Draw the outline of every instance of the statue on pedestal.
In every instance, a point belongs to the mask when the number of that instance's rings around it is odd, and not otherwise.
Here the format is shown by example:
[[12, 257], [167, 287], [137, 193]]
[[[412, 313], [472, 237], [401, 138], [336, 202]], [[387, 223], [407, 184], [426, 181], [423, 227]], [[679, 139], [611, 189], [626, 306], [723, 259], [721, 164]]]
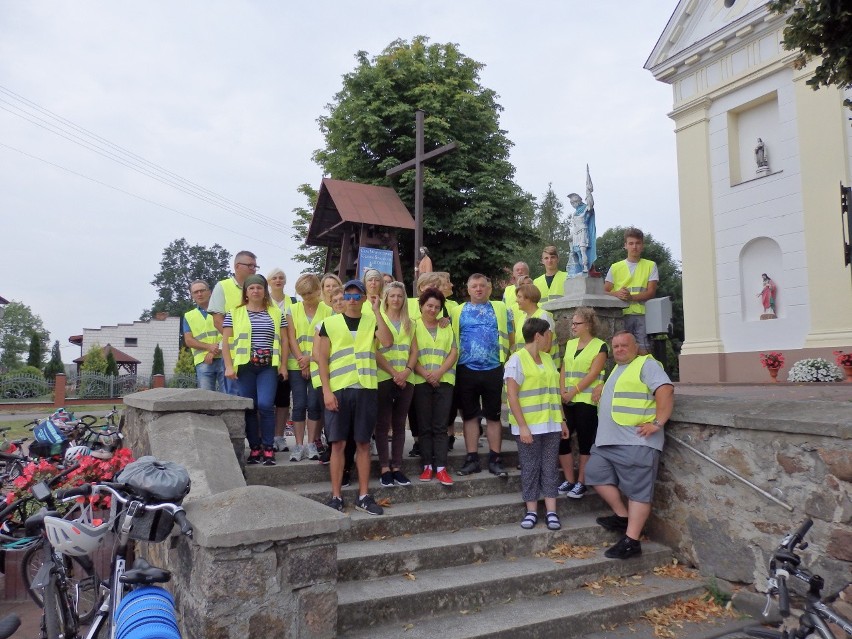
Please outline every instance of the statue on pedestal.
[[574, 208], [574, 212], [569, 214], [569, 230], [571, 249], [567, 267], [568, 277], [588, 277], [589, 272], [596, 258], [596, 230], [594, 210], [593, 186], [587, 164], [586, 196], [585, 201], [575, 192], [568, 195], [570, 205]]
[[771, 278], [765, 273], [762, 274], [763, 286], [761, 292], [757, 294], [761, 301], [764, 311], [760, 318], [761, 320], [768, 319], [774, 319], [777, 317], [775, 308], [777, 287]]
[[758, 138], [756, 147], [754, 152], [757, 168], [756, 173], [760, 175], [770, 172], [769, 165], [768, 152], [762, 139]]

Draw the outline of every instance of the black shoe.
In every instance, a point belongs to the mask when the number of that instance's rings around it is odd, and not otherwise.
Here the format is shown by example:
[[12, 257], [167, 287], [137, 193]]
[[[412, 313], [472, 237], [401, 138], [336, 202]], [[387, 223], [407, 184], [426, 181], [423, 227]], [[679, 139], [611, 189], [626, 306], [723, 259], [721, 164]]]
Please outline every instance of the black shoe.
[[261, 463], [262, 459], [262, 451], [260, 447], [251, 449], [246, 461], [246, 465], [257, 465]]
[[386, 488], [395, 487], [393, 475], [392, 471], [382, 472], [380, 478], [380, 487]]
[[411, 486], [411, 481], [399, 470], [395, 470], [392, 474], [392, 478], [396, 485], [401, 486]]
[[478, 457], [473, 459], [468, 459], [464, 464], [461, 469], [458, 470], [458, 474], [463, 476], [482, 472], [480, 462]]
[[348, 470], [344, 470], [342, 477], [341, 486], [341, 488], [349, 487], [350, 485], [350, 473]]
[[456, 439], [455, 436], [449, 436], [447, 442], [448, 451], [449, 451], [453, 450], [454, 444]]
[[344, 508], [344, 500], [340, 497], [333, 497], [327, 502], [327, 506], [328, 506], [338, 511], [343, 512]]
[[274, 448], [270, 446], [271, 447], [264, 447], [263, 454], [263, 466], [275, 466], [276, 464], [275, 453]]
[[605, 517], [598, 517], [595, 522], [607, 530], [619, 532], [626, 532], [628, 524], [628, 517], [621, 517], [613, 514]]
[[324, 448], [326, 449], [319, 455], [319, 463], [326, 465], [330, 464], [331, 451], [331, 447], [330, 445]]
[[356, 502], [356, 507], [357, 509], [372, 515], [383, 515], [383, 508], [377, 504], [371, 495], [367, 494], [363, 498], [359, 498]]
[[489, 461], [489, 471], [490, 473], [502, 478], [508, 477], [508, 472], [504, 467], [500, 458], [498, 458], [493, 461]]
[[421, 451], [419, 446], [419, 442], [415, 442], [412, 448], [409, 452], [409, 457], [421, 457]]
[[625, 535], [621, 540], [605, 551], [604, 555], [608, 558], [619, 559], [627, 559], [642, 553], [641, 544], [638, 540], [631, 539]]

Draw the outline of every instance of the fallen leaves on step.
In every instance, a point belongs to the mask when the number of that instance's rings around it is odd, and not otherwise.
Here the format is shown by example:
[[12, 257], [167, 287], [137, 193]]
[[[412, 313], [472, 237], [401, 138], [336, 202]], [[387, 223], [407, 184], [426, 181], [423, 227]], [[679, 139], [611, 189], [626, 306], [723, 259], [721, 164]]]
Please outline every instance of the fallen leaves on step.
[[595, 595], [600, 596], [604, 596], [608, 592], [604, 592], [616, 588], [623, 588], [633, 586], [638, 586], [642, 584], [642, 579], [641, 575], [634, 575], [630, 577], [621, 577], [607, 576], [598, 580], [584, 583], [583, 587]]
[[376, 501], [376, 503], [380, 506], [384, 508], [392, 507], [391, 506], [391, 502], [390, 498], [382, 498]]
[[654, 574], [661, 577], [665, 577], [677, 579], [696, 579], [698, 575], [697, 571], [680, 564], [675, 562], [671, 564], [655, 567], [653, 570]]
[[411, 581], [415, 581], [416, 579], [416, 575], [411, 572], [407, 572], [402, 575], [407, 579]]
[[562, 590], [558, 588], [555, 588], [551, 590], [546, 593], [550, 595], [553, 596], [558, 596], [562, 594]]
[[589, 546], [573, 545], [569, 543], [558, 543], [548, 550], [543, 552], [536, 553], [535, 557], [546, 557], [554, 560], [558, 563], [564, 563], [564, 559], [568, 558], [577, 559], [585, 559], [591, 557], [595, 552], [595, 547]]
[[365, 541], [382, 541], [387, 539], [387, 535], [375, 535], [373, 536], [369, 536], [364, 538]]
[[670, 639], [677, 636], [671, 627], [683, 628], [685, 622], [694, 622], [698, 623], [708, 621], [715, 617], [735, 617], [733, 611], [717, 604], [711, 599], [704, 597], [696, 597], [685, 601], [678, 599], [667, 606], [659, 608], [652, 608], [641, 615], [654, 625], [654, 635], [663, 639]]
[[414, 628], [415, 627], [414, 624], [407, 624], [403, 626], [403, 630], [406, 632]]

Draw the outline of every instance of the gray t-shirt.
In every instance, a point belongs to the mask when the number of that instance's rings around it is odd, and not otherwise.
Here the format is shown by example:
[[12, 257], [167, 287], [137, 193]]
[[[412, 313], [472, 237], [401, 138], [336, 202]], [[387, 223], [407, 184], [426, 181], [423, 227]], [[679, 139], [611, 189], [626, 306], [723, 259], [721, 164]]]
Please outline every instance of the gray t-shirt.
[[231, 310], [225, 308], [226, 306], [225, 293], [221, 281], [218, 281], [215, 285], [211, 294], [211, 297], [208, 303], [208, 312], [216, 314], [220, 314], [224, 315], [226, 311]]
[[[638, 427], [626, 427], [618, 424], [612, 419], [611, 408], [615, 384], [628, 365], [618, 365], [613, 370], [604, 385], [598, 411], [598, 427], [595, 446], [620, 445], [638, 445], [647, 446], [662, 451], [665, 437], [662, 429], [646, 438], [637, 434]], [[643, 365], [640, 374], [641, 381], [648, 386], [652, 393], [661, 386], [672, 383], [660, 364], [652, 358], [647, 358]]]

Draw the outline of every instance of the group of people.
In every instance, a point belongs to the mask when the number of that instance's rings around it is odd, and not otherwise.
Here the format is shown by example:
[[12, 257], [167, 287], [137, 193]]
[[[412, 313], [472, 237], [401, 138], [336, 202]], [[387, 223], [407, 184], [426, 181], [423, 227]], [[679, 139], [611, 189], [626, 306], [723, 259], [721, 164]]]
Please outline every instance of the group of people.
[[[625, 302], [625, 329], [611, 339], [616, 368], [605, 378], [609, 348], [601, 338], [594, 309], [577, 308], [572, 319], [572, 337], [561, 351], [554, 337], [554, 319], [539, 303], [563, 296], [566, 273], [559, 270], [557, 249], [547, 246], [541, 255], [546, 274], [532, 281], [526, 264], [516, 264], [502, 301], [491, 300], [491, 279], [477, 272], [467, 279], [468, 302], [451, 301], [452, 284], [448, 273], [426, 271], [417, 279], [416, 296], [408, 299], [403, 284], [373, 269], [343, 284], [335, 275], [301, 275], [294, 287], [302, 302], [284, 295], [285, 274], [276, 268], [265, 278], [258, 274], [256, 256], [244, 250], [235, 256], [234, 275], [216, 284], [212, 292], [205, 282], [194, 281], [189, 289], [198, 307], [185, 315], [184, 335], [195, 359], [200, 387], [221, 390], [253, 399], [255, 409], [246, 411], [247, 464], [275, 465], [275, 453], [287, 449], [284, 430], [290, 394], [295, 443], [289, 459], [320, 459], [329, 463], [332, 508], [344, 510], [343, 488], [349, 484], [351, 470], [357, 470], [359, 510], [378, 516], [384, 512], [369, 493], [371, 440], [377, 445], [381, 487], [411, 485], [401, 469], [407, 423], [423, 466], [419, 481], [454, 485], [446, 461], [454, 442], [456, 414], [462, 415], [465, 454], [458, 476], [481, 473], [484, 465], [478, 450], [482, 433], [487, 441], [487, 471], [501, 478], [509, 475], [502, 458], [502, 407], [507, 403], [512, 435], [516, 438], [526, 513], [520, 526], [532, 529], [538, 522], [537, 501], [544, 498], [547, 528], [560, 529], [555, 500], [561, 494], [579, 500], [592, 485], [613, 510], [613, 516], [599, 518], [598, 524], [625, 534], [606, 556], [625, 558], [640, 553], [639, 536], [648, 517], [665, 424], [671, 413], [674, 391], [660, 364], [650, 357], [644, 329], [644, 301], [654, 296], [658, 278], [655, 263], [641, 258], [643, 235], [635, 228], [625, 234], [626, 259], [611, 266], [604, 289]], [[577, 436], [579, 463], [576, 472], [569, 434]]]

